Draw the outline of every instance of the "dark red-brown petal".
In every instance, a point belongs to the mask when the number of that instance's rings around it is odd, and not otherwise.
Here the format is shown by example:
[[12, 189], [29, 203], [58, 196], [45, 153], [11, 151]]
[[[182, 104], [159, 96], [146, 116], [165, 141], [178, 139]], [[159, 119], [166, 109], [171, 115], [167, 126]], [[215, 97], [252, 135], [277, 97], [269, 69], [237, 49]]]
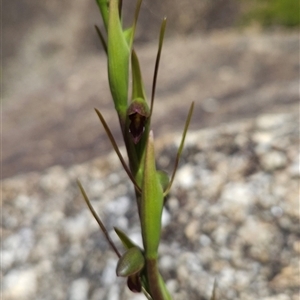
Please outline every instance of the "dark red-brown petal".
[[134, 143], [137, 144], [140, 140], [145, 129], [146, 119], [147, 121], [146, 117], [142, 116], [137, 113], [130, 115], [129, 118], [131, 122], [130, 121], [129, 129], [133, 139]]
[[140, 293], [141, 291], [141, 284], [139, 274], [135, 274], [130, 276], [129, 276], [127, 280], [127, 284], [129, 289], [133, 292], [136, 293]]

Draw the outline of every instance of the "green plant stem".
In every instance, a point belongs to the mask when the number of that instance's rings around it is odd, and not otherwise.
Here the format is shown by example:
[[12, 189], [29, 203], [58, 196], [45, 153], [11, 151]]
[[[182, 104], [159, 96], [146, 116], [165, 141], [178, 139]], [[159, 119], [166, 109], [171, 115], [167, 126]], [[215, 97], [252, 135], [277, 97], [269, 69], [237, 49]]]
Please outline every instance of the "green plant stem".
[[154, 300], [171, 300], [171, 297], [162, 279], [158, 269], [158, 264], [157, 259], [147, 259], [146, 262], [146, 267], [147, 277], [151, 295]]

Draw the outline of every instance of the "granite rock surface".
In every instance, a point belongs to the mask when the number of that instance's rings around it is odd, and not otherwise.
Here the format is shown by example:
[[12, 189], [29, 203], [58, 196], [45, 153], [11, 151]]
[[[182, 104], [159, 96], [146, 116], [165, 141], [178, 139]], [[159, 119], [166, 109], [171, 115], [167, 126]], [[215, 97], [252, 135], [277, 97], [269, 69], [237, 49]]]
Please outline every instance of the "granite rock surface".
[[[174, 299], [209, 299], [214, 280], [217, 280], [217, 299], [297, 300], [299, 296], [299, 263], [300, 245], [299, 222], [299, 115], [291, 113], [279, 114], [265, 114], [254, 118], [202, 130], [189, 132], [174, 184], [163, 215], [163, 230], [160, 248], [160, 268]], [[76, 179], [80, 178], [94, 206], [120, 249], [122, 248], [113, 232], [113, 225], [123, 229], [134, 240], [141, 244], [140, 231], [132, 187], [115, 154], [111, 153], [86, 163], [65, 167], [58, 165], [40, 172], [33, 172], [5, 179], [2, 183], [3, 209], [2, 214], [2, 274], [3, 300], [44, 299], [94, 300], [105, 299], [110, 300], [145, 299], [143, 295], [130, 293], [127, 289], [125, 280], [116, 277], [115, 270], [117, 259], [115, 254], [111, 251], [95, 221], [86, 207], [76, 184]], [[180, 137], [179, 133], [157, 141], [158, 166], [171, 171]]]

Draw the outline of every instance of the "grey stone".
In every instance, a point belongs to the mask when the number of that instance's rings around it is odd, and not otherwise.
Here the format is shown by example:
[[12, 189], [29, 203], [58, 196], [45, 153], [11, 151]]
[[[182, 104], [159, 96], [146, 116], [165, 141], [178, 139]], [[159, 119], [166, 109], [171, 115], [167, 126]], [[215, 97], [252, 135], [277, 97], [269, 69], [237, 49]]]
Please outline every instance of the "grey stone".
[[72, 300], [85, 300], [89, 299], [88, 295], [89, 287], [89, 283], [87, 279], [85, 278], [80, 278], [73, 281], [69, 289], [69, 299]]
[[2, 296], [6, 299], [10, 300], [17, 299], [32, 299], [36, 294], [38, 289], [37, 274], [33, 268], [29, 268], [25, 269], [13, 269], [6, 274], [3, 281], [3, 292]]
[[285, 154], [281, 152], [277, 151], [272, 151], [265, 154], [261, 157], [261, 163], [265, 170], [270, 171], [285, 167], [287, 163], [287, 159]]
[[[299, 242], [297, 238], [299, 230], [299, 176], [291, 169], [299, 160], [297, 122], [297, 115], [291, 114], [287, 117], [280, 116], [268, 116], [193, 132], [187, 135], [186, 144], [171, 193], [165, 207], [159, 260], [161, 271], [175, 299], [187, 299], [196, 300], [210, 297], [214, 280], [218, 282], [217, 299], [279, 299], [297, 299]], [[130, 181], [124, 173], [117, 159], [108, 159], [113, 163], [107, 166], [107, 158], [99, 158], [83, 164], [69, 167], [54, 167], [39, 173], [30, 173], [2, 180], [3, 206], [3, 239], [2, 258], [4, 298], [9, 300], [28, 299], [116, 299], [120, 300], [143, 299], [143, 295], [132, 295], [126, 287], [126, 279], [117, 278], [115, 272], [117, 257], [111, 250], [98, 225], [87, 208], [76, 185], [76, 177], [80, 178], [94, 206], [121, 253], [125, 251], [112, 228], [117, 226], [142, 248], [142, 242], [135, 200], [131, 198], [134, 193]], [[158, 142], [158, 159], [162, 149], [165, 156], [174, 157], [174, 149], [180, 139], [178, 134]], [[276, 152], [285, 157], [279, 164], [276, 159], [270, 164], [274, 167], [263, 165], [263, 157]], [[289, 142], [288, 147], [278, 148], [274, 146], [281, 136], [285, 132], [285, 143]]]

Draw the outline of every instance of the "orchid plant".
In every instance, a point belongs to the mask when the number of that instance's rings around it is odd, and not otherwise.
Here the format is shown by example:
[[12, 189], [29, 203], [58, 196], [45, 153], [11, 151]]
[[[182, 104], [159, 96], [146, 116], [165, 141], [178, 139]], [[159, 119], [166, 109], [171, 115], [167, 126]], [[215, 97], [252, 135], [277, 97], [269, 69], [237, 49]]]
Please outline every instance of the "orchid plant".
[[[127, 165], [119, 150], [114, 138], [104, 118], [99, 110], [95, 109], [98, 116], [124, 169], [128, 175], [134, 186], [143, 243], [143, 249], [136, 244], [119, 228], [114, 228], [116, 233], [126, 250], [122, 255], [110, 237], [104, 225], [93, 208], [81, 183], [78, 181], [79, 188], [89, 208], [104, 234], [106, 239], [119, 258], [116, 270], [117, 276], [126, 277], [129, 289], [134, 292], [143, 292], [148, 299], [157, 300], [166, 300], [172, 299], [158, 268], [158, 250], [161, 234], [161, 219], [166, 197], [169, 192], [173, 182], [189, 124], [191, 119], [194, 104], [192, 103], [188, 113], [180, 145], [177, 154], [173, 174], [169, 177], [165, 172], [156, 169], [153, 133], [151, 129], [151, 120], [153, 109], [157, 77], [166, 25], [166, 17], [162, 20], [152, 86], [152, 93], [149, 107], [143, 83], [141, 71], [137, 54], [133, 47], [134, 36], [140, 8], [142, 0], [137, 0], [133, 23], [130, 28], [123, 28], [122, 19], [122, 0], [96, 0], [104, 23], [105, 36], [96, 25], [97, 32], [103, 47], [107, 55], [109, 86], [114, 103], [127, 152], [129, 164]], [[132, 88], [131, 97], [129, 97], [129, 75], [132, 80]]]

